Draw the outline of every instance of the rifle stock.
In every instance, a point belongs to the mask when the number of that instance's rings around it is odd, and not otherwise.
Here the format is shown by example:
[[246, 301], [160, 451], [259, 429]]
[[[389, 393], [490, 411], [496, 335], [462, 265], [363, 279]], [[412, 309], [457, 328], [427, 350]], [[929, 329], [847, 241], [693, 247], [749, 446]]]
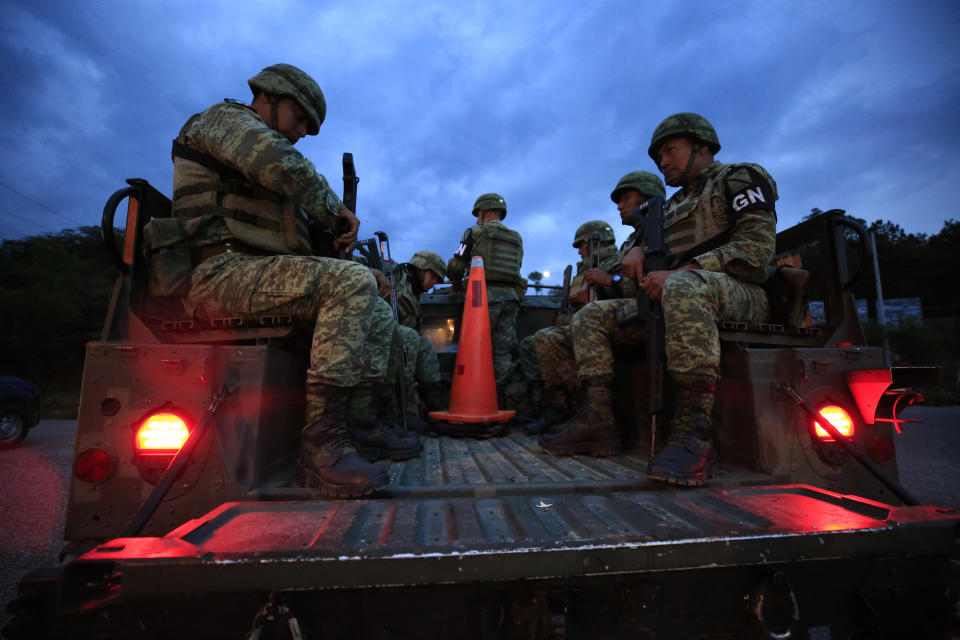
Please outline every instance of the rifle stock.
[[[656, 415], [663, 409], [663, 394], [665, 371], [664, 327], [661, 303], [648, 297], [642, 288], [635, 299], [622, 306], [617, 312], [619, 325], [640, 319], [645, 326], [646, 356], [648, 365], [647, 369], [648, 413], [651, 417], [651, 456], [655, 452], [656, 440]], [[665, 199], [655, 196], [632, 211], [631, 215], [640, 222], [644, 232], [645, 243], [644, 256], [644, 274], [668, 269], [670, 265], [670, 256], [663, 242], [662, 221]]]
[[[347, 259], [347, 247], [335, 248], [334, 243], [335, 239], [349, 230], [349, 222], [344, 218], [336, 216], [331, 229], [326, 228], [316, 220], [308, 217], [307, 222], [311, 245], [312, 254], [327, 257], [336, 257], [340, 259]], [[359, 179], [356, 175], [352, 153], [343, 153], [344, 191], [342, 200], [345, 206], [352, 212], [356, 213], [357, 185]]]
[[[392, 255], [388, 235], [383, 231], [376, 231], [375, 235], [379, 244], [377, 252], [380, 258], [380, 268], [387, 276], [392, 290], [391, 305], [395, 323], [399, 326], [399, 319], [395, 276], [396, 264], [392, 263], [389, 269], [384, 266], [386, 262], [392, 262]], [[408, 354], [405, 346], [401, 340], [400, 346], [401, 352], [401, 366], [398, 371], [396, 383], [400, 399], [401, 423], [403, 430], [407, 429], [406, 419], [407, 405], [405, 373], [408, 363]], [[383, 257], [384, 245], [386, 249], [386, 261]]]
[[[599, 232], [595, 231], [591, 233], [590, 250], [592, 268], [600, 268], [600, 245]], [[589, 287], [589, 302], [597, 301], [599, 298], [599, 285], [591, 284]]]
[[564, 271], [563, 278], [563, 287], [562, 291], [563, 295], [559, 311], [559, 315], [569, 315], [570, 305], [570, 294], [572, 274], [572, 265], [567, 265]]

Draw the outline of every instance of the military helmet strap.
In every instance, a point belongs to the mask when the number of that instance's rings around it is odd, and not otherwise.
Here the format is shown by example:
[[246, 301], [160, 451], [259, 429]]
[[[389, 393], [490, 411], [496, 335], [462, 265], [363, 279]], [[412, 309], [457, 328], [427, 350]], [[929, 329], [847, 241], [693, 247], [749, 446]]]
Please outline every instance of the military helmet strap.
[[270, 127], [275, 131], [279, 132], [277, 105], [279, 98], [275, 95], [269, 94], [268, 100], [270, 105]]
[[688, 176], [693, 177], [691, 174], [696, 159], [700, 150], [705, 146], [700, 140], [693, 140], [693, 144], [691, 149], [691, 153], [685, 168], [683, 172], [683, 176]]

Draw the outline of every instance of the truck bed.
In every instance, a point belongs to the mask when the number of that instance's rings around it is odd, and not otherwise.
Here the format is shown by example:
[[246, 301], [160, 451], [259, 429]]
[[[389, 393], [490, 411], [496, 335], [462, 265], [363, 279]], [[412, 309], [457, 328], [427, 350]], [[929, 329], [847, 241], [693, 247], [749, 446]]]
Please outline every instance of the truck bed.
[[[390, 486], [375, 495], [379, 498], [488, 497], [553, 493], [606, 493], [616, 491], [664, 489], [663, 483], [653, 483], [646, 480], [647, 450], [627, 450], [618, 455], [606, 457], [577, 456], [552, 456], [538, 446], [537, 437], [515, 430], [505, 436], [485, 439], [421, 436], [424, 450], [418, 457], [402, 462], [378, 461], [392, 480]], [[726, 468], [708, 484], [718, 487], [770, 484], [776, 481], [768, 475], [735, 468]], [[255, 500], [324, 499], [316, 492], [298, 486], [252, 490], [248, 496]]]
[[[183, 569], [178, 580], [162, 580], [172, 590], [235, 588], [244, 584], [269, 589], [311, 587], [399, 585], [423, 582], [423, 571], [409, 571], [411, 561], [430, 557], [431, 582], [548, 578], [586, 572], [592, 574], [655, 571], [839, 557], [870, 552], [895, 553], [916, 547], [910, 536], [927, 535], [945, 550], [951, 550], [957, 513], [932, 507], [896, 507], [801, 485], [760, 485], [770, 477], [744, 471], [727, 471], [700, 489], [680, 488], [645, 481], [646, 454], [632, 451], [605, 458], [584, 456], [554, 457], [540, 450], [533, 436], [515, 433], [492, 439], [425, 437], [423, 455], [405, 462], [381, 462], [391, 477], [390, 487], [365, 500], [318, 500], [312, 490], [294, 487], [258, 491], [262, 500], [227, 504], [160, 537], [117, 539], [83, 556], [80, 561], [121, 561], [127, 578], [175, 563]], [[145, 585], [155, 594], [153, 579], [133, 579], [124, 589]], [[288, 563], [297, 569], [289, 574], [281, 569]], [[264, 573], [263, 562], [274, 568]]]
[[[900, 609], [915, 617], [938, 602], [936, 577], [955, 550], [960, 513], [931, 506], [897, 507], [801, 485], [756, 485], [759, 475], [732, 471], [697, 490], [649, 484], [644, 481], [645, 454], [633, 452], [602, 459], [579, 456], [560, 458], [540, 453], [533, 437], [518, 434], [489, 440], [424, 437], [425, 451], [417, 460], [384, 464], [391, 474], [391, 487], [366, 500], [316, 500], [296, 488], [262, 492], [268, 500], [228, 503], [159, 537], [118, 538], [100, 545], [64, 566], [58, 573], [21, 586], [21, 592], [44, 591], [57, 603], [54, 625], [68, 635], [88, 627], [94, 635], [109, 615], [115, 637], [180, 637], [187, 626], [201, 637], [238, 637], [250, 631], [254, 613], [278, 606], [327, 637], [552, 637], [550, 629], [562, 624], [571, 637], [597, 638], [657, 629], [655, 637], [701, 637], [694, 620], [706, 615], [717, 632], [737, 632], [758, 624], [748, 610], [774, 601], [780, 614], [763, 614], [763, 624], [830, 624], [850, 618], [854, 600], [894, 616]], [[909, 585], [911, 597], [889, 596]]]

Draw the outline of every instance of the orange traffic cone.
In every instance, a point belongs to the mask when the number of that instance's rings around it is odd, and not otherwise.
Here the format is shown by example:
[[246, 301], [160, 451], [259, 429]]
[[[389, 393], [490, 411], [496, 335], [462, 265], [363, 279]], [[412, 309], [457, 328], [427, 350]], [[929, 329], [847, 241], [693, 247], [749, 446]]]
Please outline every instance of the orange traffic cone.
[[[498, 410], [496, 386], [493, 363], [488, 306], [482, 257], [472, 257], [469, 281], [469, 288], [464, 305], [458, 349], [451, 391], [449, 411], [433, 411], [428, 414], [433, 419], [455, 424], [483, 424], [508, 422], [517, 412], [510, 410]], [[461, 435], [471, 435], [468, 431]]]

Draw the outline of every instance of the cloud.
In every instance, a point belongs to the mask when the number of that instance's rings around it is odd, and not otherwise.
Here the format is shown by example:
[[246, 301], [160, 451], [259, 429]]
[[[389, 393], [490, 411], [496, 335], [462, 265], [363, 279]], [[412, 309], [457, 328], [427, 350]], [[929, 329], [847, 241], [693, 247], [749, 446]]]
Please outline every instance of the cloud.
[[[960, 96], [959, 10], [950, 4], [858, 3], [843, 1], [797, 6], [758, 2], [709, 6], [695, 0], [648, 4], [613, 1], [566, 6], [543, 2], [377, 2], [367, 6], [344, 2], [70, 3], [58, 0], [44, 3], [8, 2], [0, 10], [0, 52], [8, 66], [0, 85], [12, 99], [0, 104], [4, 127], [0, 155], [0, 181], [79, 222], [96, 225], [104, 199], [129, 176], [145, 177], [166, 193], [172, 181], [169, 143], [188, 116], [225, 97], [249, 98], [246, 79], [273, 61], [292, 62], [314, 74], [326, 93], [330, 112], [319, 134], [298, 145], [339, 190], [341, 153], [353, 151], [361, 180], [358, 205], [362, 233], [387, 230], [402, 260], [425, 247], [448, 257], [469, 224], [472, 201], [486, 190], [502, 192], [510, 206], [509, 220], [525, 237], [524, 272], [547, 269], [556, 274], [577, 256], [567, 248], [574, 229], [586, 219], [604, 219], [626, 238], [608, 194], [620, 176], [634, 169], [656, 170], [645, 152], [654, 126], [670, 112], [701, 111], [714, 123], [722, 140], [721, 162], [750, 161], [765, 165], [779, 183], [781, 227], [797, 221], [812, 207], [842, 206], [859, 217], [892, 219], [909, 231], [936, 232], [960, 195], [952, 154], [960, 136], [954, 113]], [[0, 189], [0, 239], [29, 234], [23, 219], [58, 228], [72, 223]]]

